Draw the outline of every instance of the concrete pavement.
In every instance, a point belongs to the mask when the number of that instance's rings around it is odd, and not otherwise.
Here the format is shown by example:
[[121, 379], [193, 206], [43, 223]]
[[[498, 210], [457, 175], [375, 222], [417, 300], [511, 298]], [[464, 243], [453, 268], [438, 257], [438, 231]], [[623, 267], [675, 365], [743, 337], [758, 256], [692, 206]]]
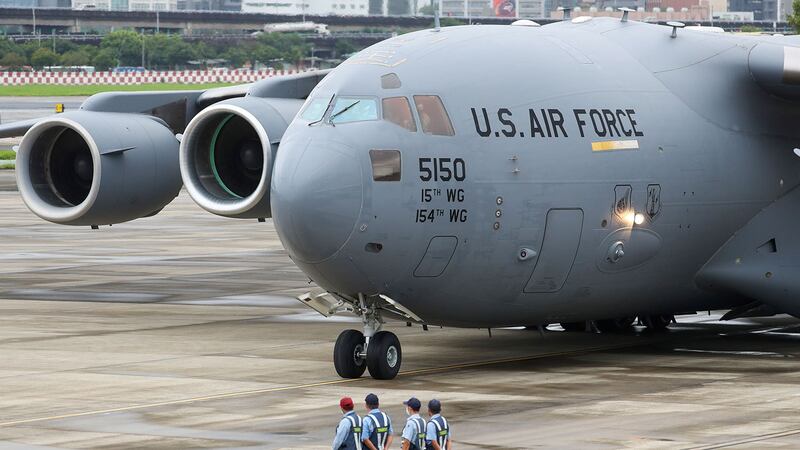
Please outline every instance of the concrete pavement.
[[800, 448], [800, 373], [797, 320], [780, 317], [723, 324], [706, 315], [682, 317], [680, 326], [665, 334], [606, 335], [553, 331], [495, 330], [491, 339], [485, 330], [422, 329], [392, 322], [389, 326], [402, 340], [404, 358], [402, 374], [393, 381], [340, 380], [330, 361], [335, 338], [342, 329], [360, 327], [354, 317], [324, 319], [292, 298], [313, 287], [285, 254], [270, 222], [225, 220], [200, 211], [184, 193], [158, 216], [95, 231], [47, 224], [30, 214], [14, 191], [0, 192], [0, 227], [5, 235], [0, 248], [0, 438], [0, 448], [207, 448], [328, 449], [339, 415], [338, 398], [352, 395], [363, 413], [362, 399], [369, 392], [378, 393], [400, 432], [405, 419], [401, 402], [411, 396], [441, 399], [453, 427], [457, 449], [618, 448]]

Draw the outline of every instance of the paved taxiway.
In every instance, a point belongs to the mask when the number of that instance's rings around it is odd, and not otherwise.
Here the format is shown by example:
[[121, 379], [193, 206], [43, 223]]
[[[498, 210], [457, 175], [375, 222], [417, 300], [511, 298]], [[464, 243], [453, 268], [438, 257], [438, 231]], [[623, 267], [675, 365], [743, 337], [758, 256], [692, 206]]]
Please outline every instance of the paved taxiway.
[[[80, 105], [88, 97], [0, 97], [0, 124], [43, 117], [54, 114], [55, 104], [62, 103], [67, 111], [71, 111], [79, 109]], [[19, 143], [20, 138], [0, 138], [0, 150], [6, 150]]]
[[682, 317], [680, 326], [666, 334], [601, 335], [552, 331], [495, 330], [490, 340], [485, 330], [422, 329], [393, 323], [388, 326], [401, 337], [404, 353], [403, 374], [394, 381], [339, 380], [331, 365], [333, 342], [341, 329], [360, 325], [351, 317], [324, 319], [291, 298], [311, 288], [281, 247], [271, 224], [221, 219], [200, 211], [184, 194], [156, 217], [94, 231], [46, 224], [28, 213], [15, 191], [12, 171], [0, 171], [0, 440], [0, 448], [328, 448], [338, 416], [338, 397], [351, 394], [359, 403], [368, 392], [378, 393], [400, 429], [405, 417], [400, 402], [410, 396], [442, 399], [454, 429], [458, 449], [596, 448], [800, 448], [800, 328], [794, 319], [772, 318], [722, 324], [705, 315]]
[[54, 113], [55, 106], [58, 102], [64, 104], [66, 110], [77, 110], [81, 103], [88, 97], [0, 97], [0, 123], [4, 123], [17, 120], [22, 120], [40, 117]]

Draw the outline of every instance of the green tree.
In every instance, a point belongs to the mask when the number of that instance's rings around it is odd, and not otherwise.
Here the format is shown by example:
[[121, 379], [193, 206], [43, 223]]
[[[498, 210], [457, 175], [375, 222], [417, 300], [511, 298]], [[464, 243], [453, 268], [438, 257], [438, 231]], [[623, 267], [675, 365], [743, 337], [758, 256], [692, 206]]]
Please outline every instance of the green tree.
[[8, 53], [15, 53], [19, 56], [24, 55], [24, 49], [9, 39], [0, 39], [0, 57]]
[[62, 54], [60, 58], [61, 65], [66, 66], [82, 66], [89, 65], [91, 61], [91, 57], [84, 49], [78, 48], [79, 49], [70, 50]]
[[119, 30], [110, 33], [103, 38], [101, 42], [101, 49], [109, 50], [120, 65], [125, 66], [139, 66], [141, 62], [142, 42], [142, 37], [134, 31], [128, 30]]
[[14, 70], [18, 70], [24, 67], [28, 63], [24, 56], [14, 52], [9, 52], [4, 54], [2, 58], [0, 58], [0, 66], [5, 68]]
[[[309, 55], [310, 49], [310, 45], [306, 43], [302, 37], [294, 33], [264, 33], [258, 37], [256, 49], [254, 51], [254, 58], [258, 61], [263, 63], [272, 65], [277, 68], [281, 68], [280, 60], [287, 61], [297, 66], [302, 66], [302, 61], [304, 57]], [[272, 61], [278, 62], [274, 65]]]
[[41, 47], [34, 51], [30, 58], [31, 65], [38, 69], [40, 69], [45, 66], [50, 66], [57, 65], [59, 60], [58, 55], [48, 48]]
[[196, 53], [195, 48], [176, 35], [157, 34], [146, 37], [145, 48], [146, 46], [146, 58], [149, 68], [160, 69], [170, 69], [185, 65], [188, 60], [196, 57]]
[[97, 71], [105, 71], [109, 69], [118, 65], [118, 61], [110, 49], [100, 49], [92, 59], [92, 63]]
[[172, 46], [171, 37], [165, 34], [156, 34], [145, 38], [146, 58], [148, 67], [152, 69], [162, 69], [169, 68], [170, 64], [170, 50]]
[[787, 22], [794, 28], [797, 33], [800, 33], [800, 0], [793, 0], [792, 5], [792, 13], [787, 16]]
[[29, 61], [33, 53], [41, 47], [37, 41], [32, 40], [20, 45], [21, 52], [20, 54], [25, 56]]
[[282, 54], [275, 48], [267, 45], [257, 45], [253, 50], [251, 55], [254, 61], [270, 66], [280, 68], [283, 66], [280, 62], [283, 58]]
[[232, 67], [242, 67], [249, 59], [248, 52], [242, 48], [235, 45], [228, 48], [225, 52], [221, 54], [221, 57], [227, 60]]
[[434, 10], [433, 5], [429, 4], [426, 4], [420, 8], [419, 13], [421, 15], [425, 15], [430, 16], [434, 15]]
[[338, 39], [334, 45], [335, 53], [339, 57], [353, 53], [358, 50], [357, 46], [351, 41], [347, 39]]
[[[191, 44], [183, 40], [177, 36], [173, 36], [170, 42], [168, 58], [169, 66], [173, 68], [178, 68], [185, 67], [188, 61], [198, 57], [198, 56], [207, 58], [212, 57], [216, 54], [205, 47], [201, 48], [196, 48]], [[202, 50], [203, 54], [198, 55]]]
[[78, 47], [78, 45], [68, 40], [62, 39], [55, 39], [55, 52], [58, 54], [63, 54], [69, 51], [76, 50]]
[[442, 27], [453, 26], [457, 26], [464, 25], [464, 22], [462, 20], [450, 17], [445, 17], [440, 19], [440, 24]]

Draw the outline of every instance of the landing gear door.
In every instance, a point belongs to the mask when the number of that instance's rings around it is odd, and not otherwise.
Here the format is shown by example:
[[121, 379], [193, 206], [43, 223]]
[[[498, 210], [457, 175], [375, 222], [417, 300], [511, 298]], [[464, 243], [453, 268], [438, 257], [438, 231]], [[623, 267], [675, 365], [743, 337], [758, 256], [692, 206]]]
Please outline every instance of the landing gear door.
[[575, 259], [581, 238], [583, 218], [583, 212], [579, 209], [551, 209], [547, 215], [544, 238], [538, 260], [531, 276], [524, 289], [525, 293], [551, 293], [559, 291], [563, 286], [570, 272]]

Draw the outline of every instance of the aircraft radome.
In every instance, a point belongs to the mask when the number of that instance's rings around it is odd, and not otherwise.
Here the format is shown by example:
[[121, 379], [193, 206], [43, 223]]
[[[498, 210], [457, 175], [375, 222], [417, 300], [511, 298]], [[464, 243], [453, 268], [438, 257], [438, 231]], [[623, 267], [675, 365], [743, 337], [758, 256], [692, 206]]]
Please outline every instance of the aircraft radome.
[[81, 109], [36, 121], [2, 125], [0, 135], [24, 135], [17, 153], [17, 179], [21, 195], [33, 214], [59, 224], [99, 227], [157, 214], [185, 186], [194, 201], [211, 213], [240, 219], [271, 219], [292, 260], [321, 288], [299, 299], [326, 316], [347, 310], [363, 318], [363, 331], [346, 330], [337, 339], [333, 362], [342, 377], [394, 378], [403, 356], [397, 336], [380, 328], [388, 317], [430, 325], [483, 328], [561, 323], [567, 329], [581, 329], [591, 320], [603, 331], [628, 328], [636, 316], [652, 329], [666, 328], [674, 314], [729, 308], [726, 318], [779, 313], [800, 316], [800, 189], [800, 47], [793, 38], [739, 36], [607, 18], [578, 18], [540, 27], [527, 20], [514, 25], [434, 28], [395, 37], [363, 50], [333, 70], [264, 80], [248, 86], [188, 92], [99, 94], [86, 100]]

